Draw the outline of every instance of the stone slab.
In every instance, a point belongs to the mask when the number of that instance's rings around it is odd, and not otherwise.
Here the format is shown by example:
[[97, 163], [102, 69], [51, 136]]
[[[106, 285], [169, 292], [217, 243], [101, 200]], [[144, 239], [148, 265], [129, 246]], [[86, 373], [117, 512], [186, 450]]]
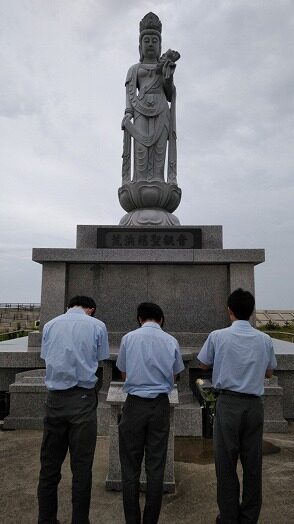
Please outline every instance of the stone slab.
[[147, 249], [202, 249], [202, 230], [199, 228], [188, 228], [166, 227], [126, 227], [126, 228], [112, 226], [108, 228], [105, 227], [97, 229], [97, 235], [96, 248], [109, 248]]
[[181, 403], [176, 407], [175, 412], [175, 436], [202, 436], [202, 411], [198, 400], [194, 397], [193, 402], [185, 403]]
[[282, 387], [284, 392], [283, 399], [283, 414], [286, 419], [294, 419], [294, 369], [290, 370], [275, 370], [275, 374], [277, 375], [280, 386]]
[[[107, 397], [106, 402], [107, 402], [113, 405], [123, 405], [126, 399], [127, 395], [123, 390], [123, 383], [118, 381], [112, 381], [109, 388]], [[177, 387], [175, 384], [174, 388], [169, 395], [169, 401], [171, 406], [175, 406], [179, 404], [179, 401]]]
[[[168, 332], [181, 333], [206, 333], [212, 329], [224, 327], [227, 321], [227, 313], [225, 305], [227, 294], [227, 267], [223, 265], [203, 265], [145, 264], [82, 264], [68, 264], [67, 293], [69, 297], [83, 293], [94, 297], [97, 303], [97, 309], [96, 316], [105, 322], [110, 333], [115, 332], [127, 332], [138, 327], [136, 319], [136, 306], [141, 302], [147, 301], [159, 303], [163, 309], [166, 319], [165, 327]], [[207, 301], [208, 295], [214, 300]], [[204, 304], [200, 309], [199, 304]]]
[[48, 262], [53, 263], [124, 263], [128, 262], [141, 264], [164, 263], [180, 264], [184, 263], [197, 264], [214, 264], [249, 263], [255, 265], [264, 262], [265, 258], [264, 249], [203, 249], [199, 250], [187, 249], [175, 249], [171, 250], [163, 249], [109, 249], [79, 248], [75, 249], [67, 248], [33, 248], [33, 261], [40, 263]]
[[[207, 249], [214, 249], [218, 248], [221, 249], [223, 245], [222, 230], [222, 226], [214, 225], [211, 226], [203, 225], [197, 226], [177, 226], [175, 229], [179, 231], [192, 231], [199, 228], [202, 232], [202, 248]], [[114, 229], [114, 226], [88, 225], [77, 225], [77, 235], [76, 248], [97, 248], [97, 232]], [[115, 229], [121, 229], [121, 231], [129, 231], [129, 228], [122, 226], [115, 226]], [[165, 229], [168, 233], [168, 228]], [[148, 230], [148, 227], [144, 228]]]
[[32, 351], [2, 352], [0, 348], [0, 368], [24, 368], [28, 369], [37, 368], [44, 368], [45, 364], [43, 359], [40, 358], [40, 350], [36, 351]]
[[4, 419], [3, 428], [5, 430], [17, 430], [21, 429], [26, 430], [43, 430], [43, 417], [15, 417], [10, 415]]

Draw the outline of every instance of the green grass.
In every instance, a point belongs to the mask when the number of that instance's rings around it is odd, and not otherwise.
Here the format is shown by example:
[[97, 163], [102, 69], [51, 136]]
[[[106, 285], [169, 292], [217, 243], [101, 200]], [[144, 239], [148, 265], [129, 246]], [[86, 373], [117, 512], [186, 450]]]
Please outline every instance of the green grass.
[[267, 333], [273, 338], [274, 338], [290, 342], [294, 342], [294, 323], [292, 322], [287, 322], [283, 325], [282, 326], [274, 322], [270, 321], [268, 323], [262, 326], [258, 327], [259, 330]]

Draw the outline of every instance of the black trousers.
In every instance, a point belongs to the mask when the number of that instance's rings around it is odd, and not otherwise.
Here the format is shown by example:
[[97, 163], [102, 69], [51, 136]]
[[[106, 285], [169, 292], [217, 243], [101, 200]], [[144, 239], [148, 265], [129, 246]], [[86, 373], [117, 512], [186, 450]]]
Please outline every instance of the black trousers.
[[145, 505], [143, 519], [143, 524], [157, 524], [161, 508], [163, 488], [164, 471], [167, 453], [170, 419], [169, 396], [161, 394], [154, 399], [146, 399], [128, 394], [119, 425], [119, 448], [122, 476], [123, 501], [126, 524], [141, 524], [141, 513], [139, 504], [140, 478], [142, 460], [145, 452], [145, 465], [147, 485]]
[[[214, 450], [217, 481], [217, 500], [220, 512], [221, 524], [257, 524], [262, 502], [262, 456], [263, 412], [263, 403], [261, 397], [221, 395], [217, 398], [216, 413], [214, 424]], [[243, 470], [243, 490], [240, 502], [240, 485], [236, 469], [239, 456]]]
[[72, 474], [72, 524], [88, 524], [92, 481], [92, 468], [97, 436], [97, 394], [95, 389], [74, 388], [69, 390], [49, 392], [46, 407], [46, 414], [44, 420], [44, 431], [40, 457], [41, 465], [38, 488], [39, 515], [37, 524], [55, 524], [57, 519], [58, 502], [57, 491], [61, 476], [61, 467], [69, 448]]

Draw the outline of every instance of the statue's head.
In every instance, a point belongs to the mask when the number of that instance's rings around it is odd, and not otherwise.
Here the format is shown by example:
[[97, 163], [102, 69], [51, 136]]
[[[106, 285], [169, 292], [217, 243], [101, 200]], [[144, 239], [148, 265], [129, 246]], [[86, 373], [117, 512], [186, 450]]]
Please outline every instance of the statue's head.
[[143, 61], [144, 57], [155, 58], [159, 59], [161, 52], [161, 38], [162, 24], [157, 15], [151, 12], [144, 16], [140, 23], [139, 49], [140, 57], [140, 61]]

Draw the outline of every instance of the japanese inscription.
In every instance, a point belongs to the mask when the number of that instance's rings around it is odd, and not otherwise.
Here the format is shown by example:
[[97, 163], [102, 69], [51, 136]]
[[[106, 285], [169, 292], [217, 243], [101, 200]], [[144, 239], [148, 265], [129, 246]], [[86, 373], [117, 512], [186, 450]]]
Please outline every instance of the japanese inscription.
[[190, 230], [171, 228], [133, 228], [123, 228], [99, 229], [97, 231], [97, 248], [124, 249], [201, 249], [202, 245], [202, 232], [200, 228], [194, 228]]

